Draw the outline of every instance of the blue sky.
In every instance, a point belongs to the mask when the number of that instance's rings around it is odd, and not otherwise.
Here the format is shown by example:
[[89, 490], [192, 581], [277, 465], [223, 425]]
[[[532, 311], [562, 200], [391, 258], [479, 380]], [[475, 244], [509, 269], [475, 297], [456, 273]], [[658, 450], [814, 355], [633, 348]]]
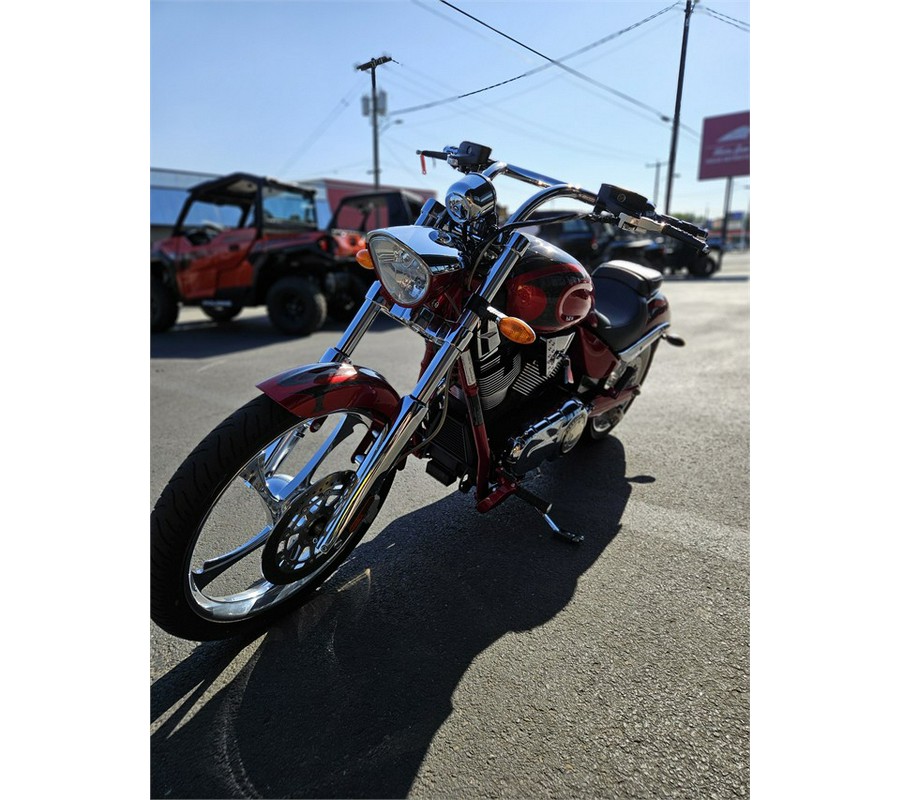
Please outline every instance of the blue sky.
[[[684, 21], [684, 2], [574, 2], [457, 0], [455, 9], [437, 0], [408, 0], [251, 2], [156, 0], [150, 3], [150, 166], [218, 173], [241, 169], [292, 179], [332, 178], [372, 181], [372, 120], [362, 115], [362, 97], [371, 91], [371, 77], [354, 66], [387, 53], [396, 61], [377, 68], [378, 88], [387, 92], [388, 116], [380, 121], [381, 183], [430, 188], [442, 194], [455, 175], [446, 165], [431, 166], [423, 177], [415, 149], [435, 149], [467, 139], [492, 146], [495, 157], [591, 188], [608, 181], [654, 196], [657, 161], [668, 161], [672, 126], [660, 117], [673, 116]], [[700, 3], [691, 17], [672, 211], [722, 214], [726, 180], [696, 181], [703, 118], [749, 110], [749, 2]], [[528, 188], [507, 180], [498, 183], [501, 201], [514, 208], [528, 193]], [[749, 204], [749, 177], [734, 179], [733, 210]], [[449, 100], [540, 68], [538, 72], [461, 100]], [[663, 207], [666, 166], [659, 170], [658, 206]], [[462, 14], [461, 10], [516, 40], [519, 45]], [[549, 62], [585, 50], [563, 62], [571, 72]]]

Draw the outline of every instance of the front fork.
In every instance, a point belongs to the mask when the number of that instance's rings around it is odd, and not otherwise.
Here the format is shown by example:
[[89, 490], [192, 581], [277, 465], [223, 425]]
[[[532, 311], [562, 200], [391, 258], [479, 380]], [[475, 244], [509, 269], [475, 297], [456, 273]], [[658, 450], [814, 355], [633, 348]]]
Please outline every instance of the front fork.
[[327, 553], [339, 539], [339, 532], [346, 529], [363, 509], [363, 503], [380, 481], [398, 461], [427, 414], [428, 403], [467, 349], [475, 332], [481, 324], [481, 307], [490, 303], [528, 247], [528, 238], [514, 231], [485, 279], [476, 296], [471, 299], [455, 327], [439, 330], [415, 323], [416, 311], [388, 305], [380, 295], [380, 284], [376, 283], [371, 287], [362, 306], [336, 346], [324, 353], [319, 362], [334, 362], [347, 361], [379, 313], [385, 313], [417, 330], [438, 345], [438, 349], [410, 394], [403, 397], [396, 418], [377, 439], [356, 472], [356, 481], [349, 493], [342, 497], [316, 546], [317, 553]]

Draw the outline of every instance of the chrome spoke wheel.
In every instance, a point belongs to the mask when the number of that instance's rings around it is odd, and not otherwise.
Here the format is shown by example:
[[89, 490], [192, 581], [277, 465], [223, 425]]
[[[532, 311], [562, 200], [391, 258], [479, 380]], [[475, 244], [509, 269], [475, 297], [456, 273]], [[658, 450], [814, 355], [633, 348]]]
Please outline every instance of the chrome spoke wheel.
[[[196, 615], [214, 622], [233, 622], [254, 617], [281, 603], [311, 584], [344, 556], [344, 547], [336, 547], [324, 555], [315, 551], [316, 535], [326, 524], [345, 491], [354, 484], [356, 467], [373, 441], [370, 420], [358, 414], [339, 413], [300, 422], [275, 436], [246, 460], [214, 498], [197, 529], [191, 548], [185, 573], [186, 595]], [[276, 535], [280, 571], [266, 568], [270, 541]], [[342, 532], [341, 541], [348, 539], [354, 531]]]

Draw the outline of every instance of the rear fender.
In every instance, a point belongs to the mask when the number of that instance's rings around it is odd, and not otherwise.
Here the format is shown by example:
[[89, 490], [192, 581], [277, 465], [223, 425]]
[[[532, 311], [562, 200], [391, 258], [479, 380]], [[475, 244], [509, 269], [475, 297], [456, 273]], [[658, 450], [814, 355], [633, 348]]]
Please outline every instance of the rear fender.
[[366, 412], [383, 424], [388, 424], [396, 418], [400, 405], [399, 395], [382, 375], [371, 369], [346, 363], [328, 362], [307, 365], [295, 368], [268, 379], [257, 386], [263, 393], [292, 413], [301, 418], [313, 418], [336, 412]]

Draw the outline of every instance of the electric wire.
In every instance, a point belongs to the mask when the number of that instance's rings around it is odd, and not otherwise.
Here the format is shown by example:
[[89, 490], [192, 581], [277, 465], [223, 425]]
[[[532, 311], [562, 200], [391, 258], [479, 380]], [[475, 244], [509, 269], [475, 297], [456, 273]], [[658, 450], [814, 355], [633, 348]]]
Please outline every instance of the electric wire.
[[[664, 122], [671, 122], [671, 117], [641, 101], [625, 93], [604, 84], [566, 65], [560, 60], [552, 58], [542, 53], [459, 8], [455, 6], [447, 0], [438, 0], [438, 1], [509, 40], [574, 76], [613, 94], [622, 99], [638, 107], [651, 112]], [[658, 13], [663, 13], [674, 8], [675, 4]], [[510, 81], [505, 81], [489, 88], [494, 88]]]
[[[453, 102], [506, 85], [550, 68], [555, 65], [582, 78], [606, 91], [619, 95], [631, 103], [650, 111], [655, 121], [671, 122], [671, 118], [654, 108], [582, 74], [561, 63], [608, 42], [629, 32], [678, 7], [678, 2], [673, 4], [629, 26], [604, 37], [555, 60], [537, 52], [477, 19], [472, 17], [474, 20], [542, 57], [549, 62], [516, 76], [473, 91], [397, 110], [394, 115], [407, 114]], [[442, 0], [438, 0], [470, 17], [471, 15]], [[695, 136], [700, 136], [696, 132], [682, 126]]]
[[276, 174], [283, 175], [292, 167], [299, 157], [304, 154], [315, 141], [322, 136], [348, 106], [350, 97], [358, 91], [358, 86], [354, 85], [339, 101], [335, 106], [316, 128], [309, 134], [286, 161]]
[[[595, 141], [578, 137], [574, 132], [569, 132], [565, 138], [558, 137], [559, 129], [543, 124], [537, 119], [499, 108], [492, 103], [487, 103], [475, 108], [469, 108], [466, 113], [468, 117], [479, 118], [493, 124], [508, 125], [511, 120], [518, 120], [529, 129], [534, 138], [570, 150], [596, 156], [600, 154], [612, 160], [626, 161], [644, 156], [635, 153], [599, 144]], [[402, 82], [407, 81], [414, 86], [421, 86], [404, 71], [394, 72], [394, 78]], [[453, 112], [445, 117], [431, 117], [428, 122], [433, 123], [457, 116], [457, 112]], [[507, 100], [533, 90], [528, 90], [508, 96]], [[425, 76], [430, 83], [432, 89], [435, 81]], [[417, 127], [415, 122], [404, 127], [411, 128]], [[400, 111], [392, 112], [390, 116], [399, 115]], [[542, 137], [540, 131], [546, 133]]]
[[749, 33], [750, 29], [750, 24], [716, 11], [705, 6], [701, 6], [698, 10], [705, 13], [710, 16], [732, 26]]

